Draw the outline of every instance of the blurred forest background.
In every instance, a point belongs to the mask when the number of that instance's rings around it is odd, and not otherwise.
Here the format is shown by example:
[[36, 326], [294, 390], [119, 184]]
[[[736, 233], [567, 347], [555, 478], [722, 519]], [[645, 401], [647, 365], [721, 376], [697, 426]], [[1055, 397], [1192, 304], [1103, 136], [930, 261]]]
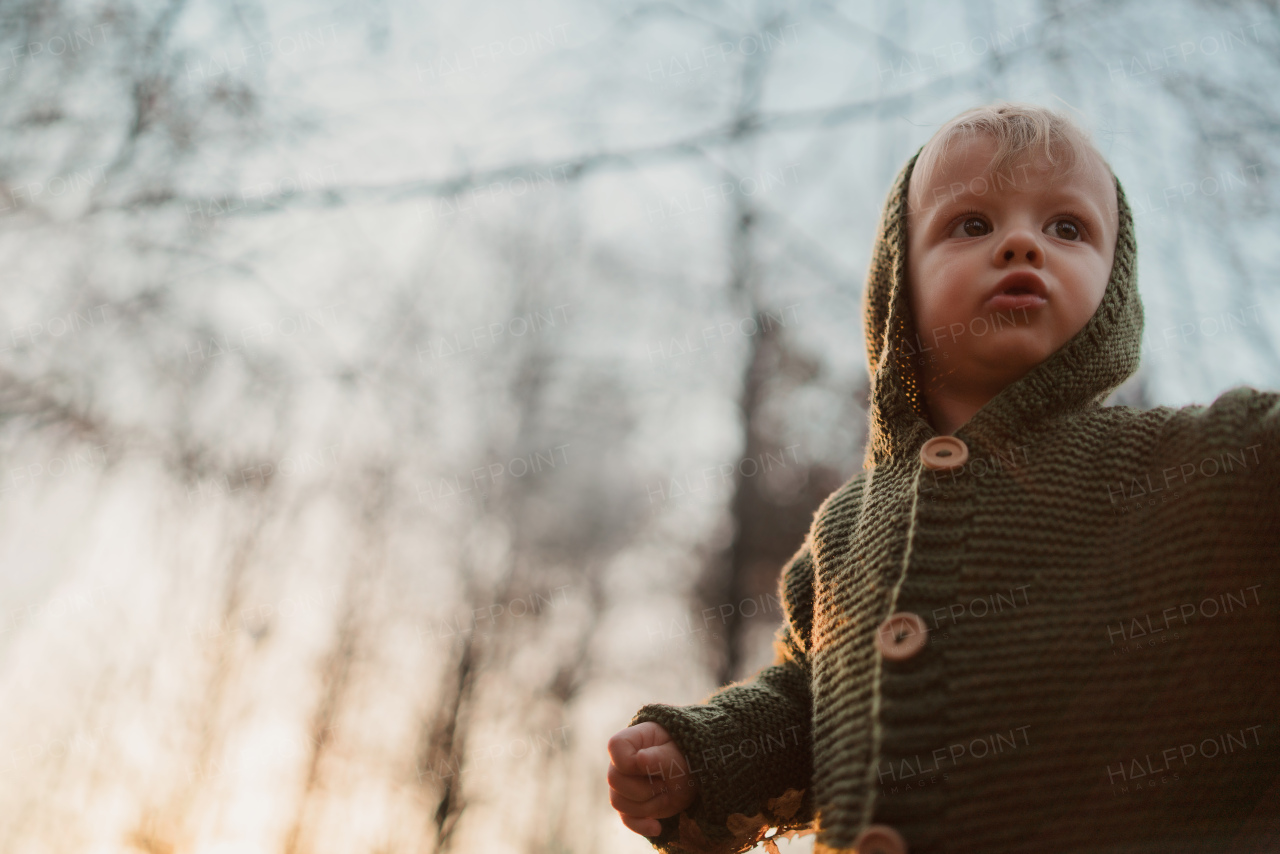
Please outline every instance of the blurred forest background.
[[7, 0], [0, 8], [0, 555], [0, 851], [69, 853], [646, 852], [650, 845], [623, 827], [607, 802], [605, 741], [645, 702], [691, 703], [770, 662], [779, 568], [799, 545], [818, 502], [861, 467], [868, 391], [859, 297], [879, 211], [897, 168], [953, 113], [991, 99], [1031, 100], [1074, 113], [1109, 159], [1135, 207], [1147, 328], [1142, 369], [1115, 397], [1133, 405], [1206, 403], [1232, 386], [1280, 387], [1280, 220], [1277, 216], [1280, 14], [1276, 2], [757, 2], [477, 3]]

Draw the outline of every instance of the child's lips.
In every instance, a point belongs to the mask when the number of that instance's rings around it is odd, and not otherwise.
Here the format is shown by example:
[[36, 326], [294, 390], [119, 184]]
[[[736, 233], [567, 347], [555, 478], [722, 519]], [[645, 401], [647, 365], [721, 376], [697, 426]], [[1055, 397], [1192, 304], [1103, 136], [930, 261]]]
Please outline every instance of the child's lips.
[[1016, 309], [1027, 309], [1041, 306], [1047, 302], [1047, 288], [1043, 280], [1033, 272], [1026, 270], [1019, 270], [1005, 275], [994, 287], [986, 302], [986, 306], [997, 311]]
[[1036, 294], [1024, 293], [1018, 294], [998, 293], [987, 300], [986, 306], [996, 311], [1035, 308], [1046, 304], [1047, 300], [1043, 297]]

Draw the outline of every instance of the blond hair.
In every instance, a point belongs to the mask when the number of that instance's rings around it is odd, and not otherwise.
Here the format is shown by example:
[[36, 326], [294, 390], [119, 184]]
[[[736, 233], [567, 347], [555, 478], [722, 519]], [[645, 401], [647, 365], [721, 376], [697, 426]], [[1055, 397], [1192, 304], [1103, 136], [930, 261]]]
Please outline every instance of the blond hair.
[[932, 174], [958, 141], [966, 141], [981, 135], [993, 138], [997, 146], [988, 170], [997, 174], [1029, 156], [1042, 152], [1057, 176], [1071, 174], [1092, 156], [1110, 172], [1110, 166], [1094, 145], [1088, 134], [1066, 115], [1038, 105], [1002, 101], [966, 110], [944, 123], [923, 147], [913, 171], [913, 184], [928, 184]]

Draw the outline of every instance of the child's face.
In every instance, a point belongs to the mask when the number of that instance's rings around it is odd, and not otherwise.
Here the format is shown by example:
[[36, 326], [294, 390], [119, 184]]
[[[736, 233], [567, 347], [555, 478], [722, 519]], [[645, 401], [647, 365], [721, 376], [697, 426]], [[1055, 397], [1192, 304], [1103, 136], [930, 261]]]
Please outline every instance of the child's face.
[[1116, 193], [1106, 165], [1092, 155], [1070, 175], [1054, 178], [1045, 157], [1029, 158], [996, 176], [986, 170], [996, 147], [994, 139], [982, 136], [955, 144], [947, 161], [940, 163], [928, 183], [909, 187], [908, 280], [921, 348], [933, 348], [923, 353], [921, 376], [926, 394], [944, 387], [951, 394], [993, 396], [1066, 343], [1088, 322], [1100, 303], [1111, 271], [1118, 226]]

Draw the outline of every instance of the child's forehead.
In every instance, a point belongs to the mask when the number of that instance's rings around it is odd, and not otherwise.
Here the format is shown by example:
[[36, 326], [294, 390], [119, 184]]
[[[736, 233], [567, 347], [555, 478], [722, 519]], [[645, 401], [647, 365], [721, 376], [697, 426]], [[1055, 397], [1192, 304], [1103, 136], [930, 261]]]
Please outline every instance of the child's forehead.
[[953, 141], [941, 157], [935, 152], [923, 151], [912, 177], [908, 193], [909, 213], [919, 213], [966, 197], [1001, 198], [1013, 196], [1076, 195], [1095, 200], [1104, 211], [1116, 208], [1115, 189], [1108, 166], [1091, 151], [1078, 151], [1070, 169], [1060, 156], [1052, 163], [1042, 151], [1022, 151], [996, 170], [991, 167], [997, 145], [993, 139], [980, 135], [972, 138]]

